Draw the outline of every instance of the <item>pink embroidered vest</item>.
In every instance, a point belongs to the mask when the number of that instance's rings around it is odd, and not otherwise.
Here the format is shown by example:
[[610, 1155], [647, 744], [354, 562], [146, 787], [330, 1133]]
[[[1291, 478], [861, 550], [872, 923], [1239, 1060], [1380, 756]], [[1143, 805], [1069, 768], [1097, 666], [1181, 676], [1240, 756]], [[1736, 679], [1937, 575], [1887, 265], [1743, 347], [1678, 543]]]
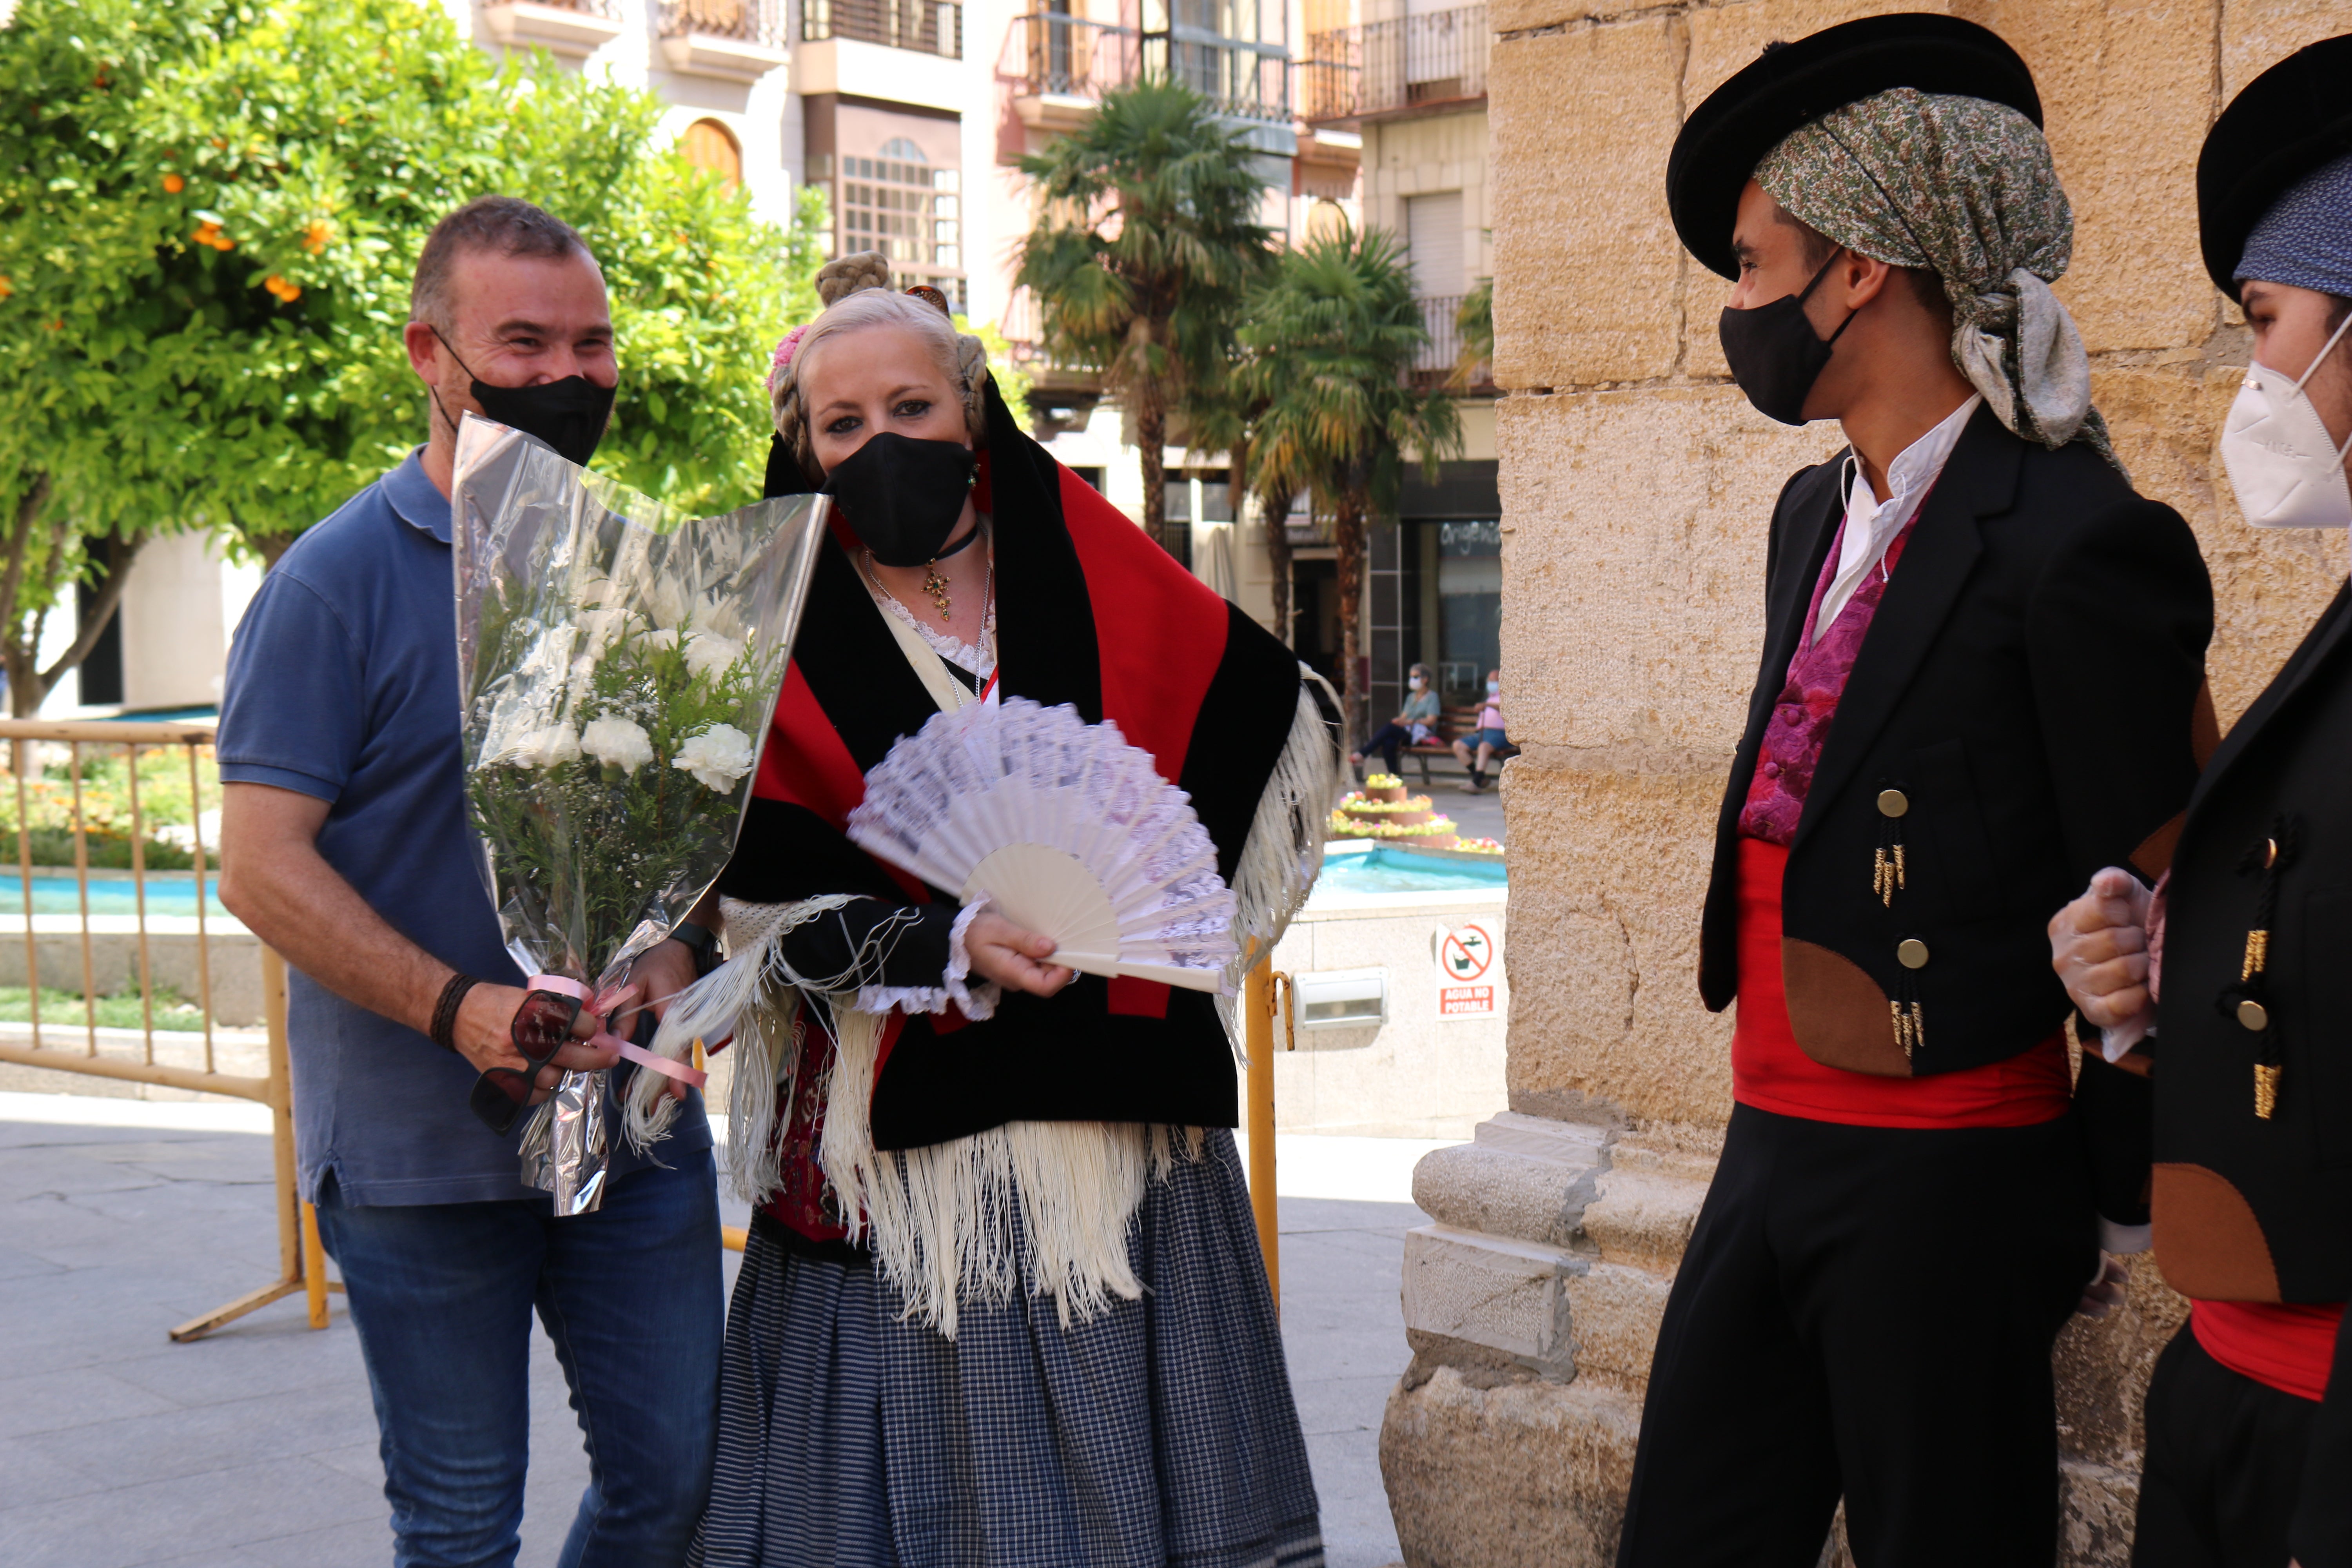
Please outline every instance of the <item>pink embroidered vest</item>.
[[1867, 573], [1828, 628], [1816, 638], [1817, 617], [1841, 558], [1845, 524], [1842, 521], [1811, 597], [1800, 646], [1790, 662], [1786, 680], [1767, 726], [1738, 825], [1739, 835], [1786, 847], [1791, 844], [1840, 698], [1891, 576], [1925, 502], [1925, 499], [1887, 547], [1881, 566]]

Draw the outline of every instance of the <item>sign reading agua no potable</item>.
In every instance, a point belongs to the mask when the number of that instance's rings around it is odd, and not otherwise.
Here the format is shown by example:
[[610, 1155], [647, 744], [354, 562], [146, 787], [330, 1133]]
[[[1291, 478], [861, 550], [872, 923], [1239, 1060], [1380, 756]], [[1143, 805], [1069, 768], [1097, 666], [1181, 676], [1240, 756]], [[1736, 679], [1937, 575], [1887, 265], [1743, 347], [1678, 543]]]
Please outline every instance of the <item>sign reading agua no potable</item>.
[[1484, 923], [1469, 923], [1448, 929], [1441, 929], [1436, 938], [1437, 1015], [1440, 1019], [1492, 1018], [1498, 1014], [1501, 942]]

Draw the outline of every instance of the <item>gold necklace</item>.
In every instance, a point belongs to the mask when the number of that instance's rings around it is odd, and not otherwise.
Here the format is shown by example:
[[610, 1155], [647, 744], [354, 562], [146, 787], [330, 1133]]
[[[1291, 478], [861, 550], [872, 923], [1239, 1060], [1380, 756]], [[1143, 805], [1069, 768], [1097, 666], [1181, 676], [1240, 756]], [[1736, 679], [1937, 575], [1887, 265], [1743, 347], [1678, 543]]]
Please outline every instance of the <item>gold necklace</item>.
[[[937, 558], [927, 564], [927, 576], [922, 587], [924, 592], [931, 596], [943, 622], [942, 632], [950, 612], [949, 584], [936, 573]], [[866, 577], [877, 589], [897, 604], [897, 597], [879, 578], [877, 563], [871, 549], [863, 550]], [[992, 552], [988, 560], [984, 584], [982, 647], [986, 641], [985, 618], [993, 601], [993, 565]]]

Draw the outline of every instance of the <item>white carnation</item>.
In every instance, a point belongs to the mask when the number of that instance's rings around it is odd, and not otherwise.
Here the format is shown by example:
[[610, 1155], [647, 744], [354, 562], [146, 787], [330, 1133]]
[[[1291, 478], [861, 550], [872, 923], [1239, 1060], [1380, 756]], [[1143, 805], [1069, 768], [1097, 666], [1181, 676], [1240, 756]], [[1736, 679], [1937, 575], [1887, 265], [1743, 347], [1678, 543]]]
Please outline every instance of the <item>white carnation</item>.
[[686, 645], [685, 660], [689, 672], [698, 676], [717, 676], [731, 667], [742, 652], [743, 643], [709, 632], [699, 632], [691, 637]]
[[672, 766], [690, 773], [701, 784], [717, 794], [728, 794], [753, 765], [754, 758], [750, 738], [738, 729], [725, 724], [717, 724], [686, 741]]
[[654, 757], [647, 732], [635, 722], [608, 714], [589, 723], [580, 735], [576, 747], [608, 765], [615, 766], [631, 774]]
[[578, 760], [583, 752], [582, 740], [568, 723], [559, 722], [522, 735], [514, 742], [503, 760], [518, 767], [549, 768]]
[[678, 632], [673, 627], [663, 627], [646, 633], [641, 640], [646, 647], [657, 649], [669, 649], [677, 647], [679, 641]]
[[672, 578], [661, 577], [653, 583], [645, 595], [645, 605], [656, 626], [666, 630], [673, 630], [687, 619], [692, 606], [683, 587]]
[[733, 599], [722, 599], [715, 593], [707, 593], [699, 597], [694, 615], [694, 624], [709, 631], [740, 641], [746, 634], [742, 620]]

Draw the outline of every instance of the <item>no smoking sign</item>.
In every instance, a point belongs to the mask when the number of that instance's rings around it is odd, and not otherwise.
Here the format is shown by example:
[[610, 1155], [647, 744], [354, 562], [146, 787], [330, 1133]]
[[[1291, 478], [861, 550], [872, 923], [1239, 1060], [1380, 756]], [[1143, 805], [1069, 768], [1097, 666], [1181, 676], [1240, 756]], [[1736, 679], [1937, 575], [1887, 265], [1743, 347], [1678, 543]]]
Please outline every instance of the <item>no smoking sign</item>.
[[1496, 964], [1500, 957], [1500, 942], [1484, 924], [1472, 923], [1439, 931], [1435, 946], [1438, 974], [1437, 1015], [1440, 1019], [1493, 1018], [1498, 1012]]

